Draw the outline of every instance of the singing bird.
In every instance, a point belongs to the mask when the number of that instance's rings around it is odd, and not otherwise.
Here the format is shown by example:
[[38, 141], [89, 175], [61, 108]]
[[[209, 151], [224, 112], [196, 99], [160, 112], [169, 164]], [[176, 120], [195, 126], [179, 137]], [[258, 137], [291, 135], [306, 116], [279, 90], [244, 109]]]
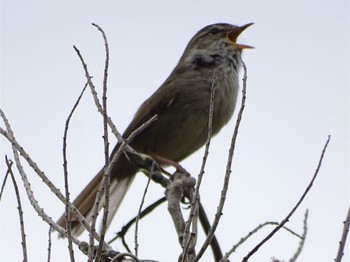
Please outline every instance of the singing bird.
[[[132, 148], [141, 153], [147, 154], [157, 160], [160, 165], [167, 165], [168, 161], [179, 162], [203, 146], [207, 142], [210, 99], [213, 80], [215, 74], [216, 90], [214, 100], [214, 108], [212, 122], [212, 135], [217, 134], [224, 125], [230, 120], [235, 108], [239, 86], [239, 73], [241, 66], [240, 57], [243, 49], [252, 47], [237, 43], [237, 38], [251, 23], [241, 26], [237, 26], [224, 23], [217, 23], [205, 27], [195, 34], [186, 47], [178, 63], [164, 83], [140, 106], [133, 119], [122, 136], [126, 139], [130, 134], [153, 116], [158, 115], [157, 120], [137, 135], [130, 144]], [[111, 171], [110, 208], [107, 225], [109, 225], [133, 180], [138, 169], [126, 159], [123, 153]], [[73, 203], [90, 223], [92, 217], [92, 211], [98, 187], [104, 175], [103, 167], [99, 172], [78, 196]], [[77, 236], [85, 229], [73, 216], [71, 221], [72, 233]], [[65, 227], [65, 218], [64, 213], [58, 221], [59, 226]], [[112, 151], [111, 158], [115, 154], [119, 147], [119, 142]]]

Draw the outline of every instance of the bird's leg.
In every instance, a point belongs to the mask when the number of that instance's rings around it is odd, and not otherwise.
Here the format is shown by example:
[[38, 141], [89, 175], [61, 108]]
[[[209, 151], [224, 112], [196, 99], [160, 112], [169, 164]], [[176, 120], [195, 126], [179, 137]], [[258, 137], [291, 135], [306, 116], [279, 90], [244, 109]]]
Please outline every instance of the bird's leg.
[[176, 172], [187, 173], [189, 173], [177, 162], [172, 160], [161, 156], [156, 154], [151, 154], [151, 157], [156, 161], [163, 165], [174, 166], [172, 167], [176, 168]]

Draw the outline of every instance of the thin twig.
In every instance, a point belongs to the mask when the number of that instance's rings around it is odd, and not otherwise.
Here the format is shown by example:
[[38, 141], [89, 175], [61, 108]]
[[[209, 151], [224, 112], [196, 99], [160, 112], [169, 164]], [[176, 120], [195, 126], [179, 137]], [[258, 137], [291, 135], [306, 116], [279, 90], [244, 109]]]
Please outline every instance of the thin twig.
[[[91, 24], [96, 27], [101, 33], [104, 40], [106, 57], [105, 62], [103, 82], [103, 93], [102, 97], [103, 113], [103, 124], [104, 136], [103, 134], [104, 148], [105, 161], [104, 172], [104, 194], [105, 198], [104, 202], [103, 211], [102, 224], [100, 233], [101, 241], [99, 242], [99, 246], [97, 250], [96, 257], [96, 261], [100, 261], [101, 252], [103, 247], [103, 243], [105, 236], [107, 221], [109, 210], [109, 202], [110, 178], [110, 174], [106, 172], [110, 160], [109, 155], [109, 149], [108, 130], [107, 121], [108, 117], [107, 110], [107, 82], [108, 78], [109, 58], [109, 50], [107, 38], [102, 28], [96, 24]], [[92, 224], [95, 224], [97, 216], [92, 216], [96, 218], [92, 222]], [[89, 238], [93, 245], [93, 237]], [[92, 249], [89, 253], [92, 258], [92, 254], [93, 256]], [[94, 229], [94, 227], [91, 228]]]
[[[209, 221], [208, 217], [202, 204], [200, 200], [199, 203], [199, 219], [203, 229], [206, 235], [207, 235], [210, 230], [210, 227], [211, 225]], [[223, 256], [219, 243], [215, 235], [214, 235], [210, 244], [213, 254], [214, 258], [214, 261], [219, 261]]]
[[9, 168], [6, 173], [1, 187], [0, 196], [0, 200], [1, 202], [2, 194], [3, 194], [7, 179], [9, 175]]
[[301, 253], [304, 246], [308, 229], [307, 223], [308, 217], [308, 210], [306, 210], [305, 213], [303, 223], [303, 233], [300, 240], [297, 250], [293, 256], [289, 261], [289, 262], [293, 262], [297, 261], [298, 258]]
[[242, 262], [247, 262], [250, 257], [259, 250], [259, 248], [263, 245], [275, 234], [288, 222], [290, 218], [294, 213], [300, 205], [311, 188], [319, 172], [322, 162], [325, 153], [330, 140], [331, 136], [328, 136], [328, 138], [325, 144], [320, 157], [317, 167], [313, 176], [309, 184], [301, 197], [293, 208], [285, 218], [286, 219], [282, 220], [280, 224], [257, 245], [243, 258]]
[[[104, 114], [103, 111], [103, 109], [100, 102], [97, 94], [96, 89], [93, 82], [92, 83], [92, 78], [90, 74], [89, 73], [87, 65], [84, 60], [84, 59], [81, 54], [79, 49], [75, 46], [73, 46], [73, 47], [77, 54], [82, 64], [85, 74], [85, 76], [87, 80], [92, 94], [94, 99], [95, 104], [99, 113], [102, 115]], [[107, 120], [112, 132], [116, 137], [120, 143], [124, 140], [123, 139], [122, 135], [118, 131], [115, 126], [110, 117], [109, 116]]]
[[50, 262], [51, 260], [51, 253], [52, 243], [51, 238], [52, 228], [53, 227], [49, 226], [48, 237], [48, 254], [47, 258], [48, 256], [47, 262]]
[[[125, 241], [125, 236], [130, 227], [136, 222], [137, 215], [132, 219], [125, 225], [122, 228], [116, 235], [116, 236], [109, 241], [108, 244], [110, 244], [116, 240], [116, 239], [121, 238], [121, 240], [124, 246], [128, 251], [130, 254], [131, 252]], [[158, 200], [143, 210], [142, 211], [139, 216], [139, 220], [140, 219], [149, 214], [158, 206], [166, 201], [166, 197], [162, 197], [162, 198]]]
[[[145, 129], [149, 126], [155, 121], [157, 120], [157, 115], [155, 115], [131, 133], [120, 145], [117, 151], [113, 153], [113, 156], [107, 167], [106, 172], [106, 173], [110, 174], [113, 168], [116, 164], [120, 156], [128, 145], [134, 138], [134, 137]], [[94, 208], [98, 208], [103, 195], [104, 189], [103, 191], [104, 185], [104, 179], [106, 178], [103, 178], [98, 189], [95, 201]], [[89, 247], [89, 248], [96, 248], [93, 246], [91, 247], [91, 243], [90, 242]], [[95, 211], [94, 209], [93, 214], [97, 214], [97, 213], [96, 209]], [[109, 248], [109, 246], [105, 244], [105, 248]], [[89, 231], [90, 233], [91, 235], [91, 231]]]
[[[226, 253], [225, 254], [220, 261], [221, 262], [227, 262], [230, 255], [232, 255], [237, 249], [239, 247], [244, 243], [251, 237], [259, 231], [265, 227], [271, 225], [276, 226], [280, 224], [277, 222], [269, 221], [259, 225], [251, 231], [245, 236], [240, 239], [230, 250]], [[285, 226], [281, 227], [293, 235], [299, 238], [300, 240], [303, 237]]]
[[87, 83], [86, 83], [72, 109], [66, 121], [65, 126], [63, 138], [63, 165], [64, 173], [65, 195], [66, 199], [65, 210], [65, 220], [67, 233], [68, 247], [71, 261], [75, 262], [73, 246], [72, 244], [71, 221], [71, 212], [69, 212], [69, 207], [68, 203], [70, 202], [69, 183], [68, 176], [68, 171], [67, 150], [67, 141], [69, 125], [71, 119], [73, 114], [79, 103], [86, 89], [87, 85]]
[[339, 246], [336, 259], [335, 258], [335, 262], [341, 262], [342, 258], [344, 254], [344, 251], [347, 238], [349, 230], [350, 220], [350, 207], [348, 210], [347, 216], [344, 222], [344, 226], [343, 228], [342, 235], [341, 239], [339, 243]]
[[138, 230], [139, 222], [141, 215], [143, 206], [145, 199], [149, 186], [150, 182], [152, 179], [154, 167], [154, 161], [148, 176], [148, 180], [145, 188], [139, 208], [138, 213], [136, 217], [135, 224], [134, 240], [135, 246], [134, 248], [135, 252], [135, 256], [138, 257], [138, 245], [139, 247], [138, 240]]
[[[91, 79], [93, 79], [92, 78], [89, 73], [87, 66], [81, 54], [79, 49], [75, 46], [73, 46], [73, 47], [77, 54], [82, 64], [85, 74], [85, 76], [87, 80], [93, 96], [95, 104], [99, 113], [103, 116], [103, 109], [100, 102], [99, 101], [98, 95], [96, 91], [96, 89]], [[112, 133], [114, 134], [120, 144], [121, 143], [125, 140], [124, 139], [120, 133], [116, 128], [116, 127], [110, 117], [108, 115], [107, 120], [108, 124], [111, 129]], [[136, 154], [138, 153], [134, 150], [134, 149], [129, 146], [131, 145], [126, 145], [125, 148], [129, 153], [129, 151]], [[156, 115], [152, 117], [152, 121], [156, 120], [157, 116]]]
[[[59, 226], [54, 222], [50, 216], [48, 216], [40, 206], [35, 198], [26, 174], [21, 163], [20, 158], [18, 153], [20, 153], [22, 156], [30, 166], [57, 197], [65, 204], [66, 200], [64, 196], [60, 191], [48, 178], [45, 174], [30, 157], [23, 147], [22, 148], [14, 137], [13, 133], [8, 120], [2, 110], [0, 108], [0, 116], [3, 120], [5, 124], [7, 131], [1, 128], [0, 129], [0, 133], [11, 143], [15, 161], [18, 170], [20, 174], [29, 200], [34, 209], [38, 214], [46, 222], [62, 235], [66, 235], [66, 230]], [[73, 214], [78, 220], [81, 224], [82, 223], [87, 230], [90, 230], [90, 227], [86, 220], [76, 208], [69, 202], [69, 206]], [[73, 243], [79, 244], [80, 242], [77, 238], [73, 238]], [[95, 234], [95, 237], [98, 241], [99, 237], [98, 234]]]
[[[200, 171], [198, 176], [193, 199], [188, 219], [186, 222], [183, 241], [182, 245], [184, 253], [185, 250], [189, 250], [188, 246], [190, 243], [190, 232], [189, 230], [194, 217], [195, 212], [197, 209], [197, 204], [199, 200], [199, 190], [204, 175], [205, 169], [206, 164], [209, 153], [209, 149], [211, 141], [212, 135], [212, 122], [213, 118], [214, 106], [215, 92], [217, 87], [216, 85], [217, 75], [214, 70], [211, 88], [211, 92], [209, 104], [208, 127], [208, 135], [201, 166]], [[184, 262], [187, 255], [183, 253], [182, 258], [182, 262]]]
[[237, 137], [239, 128], [242, 118], [243, 112], [245, 107], [246, 95], [247, 71], [246, 66], [240, 55], [241, 63], [244, 71], [243, 78], [242, 98], [240, 110], [239, 110], [230, 146], [228, 158], [224, 180], [223, 188], [221, 192], [220, 202], [219, 203], [212, 226], [208, 234], [206, 239], [198, 253], [194, 261], [198, 261], [202, 256], [210, 243], [213, 237], [222, 215], [222, 212], [226, 198], [231, 172], [232, 161], [233, 159], [236, 142]]
[[21, 240], [22, 240], [21, 245], [22, 243], [23, 260], [24, 262], [28, 261], [27, 251], [26, 238], [24, 222], [23, 213], [20, 195], [19, 192], [16, 180], [12, 171], [12, 165], [13, 163], [10, 159], [9, 161], [6, 155], [5, 158], [5, 159], [7, 167], [13, 183], [14, 188], [18, 206], [19, 218], [20, 222]]

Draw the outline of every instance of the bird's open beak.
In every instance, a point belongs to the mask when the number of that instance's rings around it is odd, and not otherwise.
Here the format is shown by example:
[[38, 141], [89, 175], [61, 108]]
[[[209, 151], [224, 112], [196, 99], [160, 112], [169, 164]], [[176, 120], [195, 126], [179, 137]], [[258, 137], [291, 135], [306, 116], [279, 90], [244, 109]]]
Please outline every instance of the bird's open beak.
[[248, 45], [240, 44], [236, 43], [238, 37], [245, 29], [254, 24], [255, 23], [249, 23], [247, 24], [242, 26], [238, 26], [232, 29], [227, 35], [228, 38], [233, 45], [240, 49], [250, 49], [255, 47], [253, 47]]

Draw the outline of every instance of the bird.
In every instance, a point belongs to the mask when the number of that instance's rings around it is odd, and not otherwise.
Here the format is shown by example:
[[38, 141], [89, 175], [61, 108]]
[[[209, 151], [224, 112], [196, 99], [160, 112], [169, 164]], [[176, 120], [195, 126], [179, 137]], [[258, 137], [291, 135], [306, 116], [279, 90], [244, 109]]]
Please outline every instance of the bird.
[[[137, 152], [148, 155], [158, 160], [158, 164], [165, 166], [172, 162], [177, 163], [184, 159], [200, 148], [206, 143], [208, 136], [208, 128], [210, 99], [214, 77], [216, 87], [212, 118], [212, 135], [217, 134], [228, 122], [234, 113], [239, 89], [239, 73], [241, 66], [241, 54], [243, 49], [253, 48], [251, 46], [237, 43], [238, 36], [253, 23], [249, 23], [241, 26], [224, 23], [216, 23], [204, 27], [195, 34], [185, 48], [183, 53], [174, 69], [164, 82], [139, 108], [123, 134], [123, 138], [127, 138], [130, 134], [155, 115], [158, 119], [135, 136], [129, 145]], [[111, 180], [108, 226], [117, 211], [138, 170], [136, 166], [129, 162], [126, 156], [122, 154], [112, 169], [110, 176]], [[90, 223], [92, 219], [92, 211], [98, 188], [104, 176], [103, 167], [72, 203]], [[72, 234], [77, 236], [84, 231], [84, 227], [72, 217], [71, 226]], [[56, 221], [59, 226], [66, 228], [65, 213]], [[110, 156], [112, 158], [119, 148], [121, 143], [117, 143]]]

